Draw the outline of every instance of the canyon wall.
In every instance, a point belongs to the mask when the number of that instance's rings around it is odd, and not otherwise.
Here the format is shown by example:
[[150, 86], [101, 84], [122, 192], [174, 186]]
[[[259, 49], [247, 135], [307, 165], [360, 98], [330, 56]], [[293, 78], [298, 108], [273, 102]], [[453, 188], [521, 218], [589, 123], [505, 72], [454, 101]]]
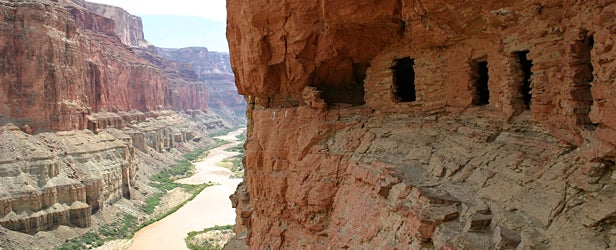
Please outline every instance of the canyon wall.
[[208, 49], [203, 47], [190, 47], [180, 49], [156, 48], [156, 53], [166, 59], [187, 64], [195, 71], [200, 81], [204, 82], [208, 90], [208, 106], [210, 110], [225, 120], [229, 121], [237, 125], [244, 125], [246, 121], [245, 117], [246, 103], [242, 96], [238, 95], [234, 76], [231, 68], [229, 54], [225, 53], [208, 51]]
[[141, 20], [119, 8], [80, 1], [63, 0], [58, 2], [24, 1], [2, 1], [1, 11], [6, 18], [0, 31], [3, 41], [0, 45], [4, 56], [0, 64], [1, 79], [3, 83], [0, 90], [0, 123], [10, 122], [20, 127], [28, 126], [33, 132], [84, 129], [87, 124], [86, 114], [100, 112], [139, 111], [144, 112], [167, 109], [179, 111], [186, 110], [206, 111], [208, 107], [207, 86], [199, 80], [189, 67], [159, 57], [144, 39]]
[[68, 6], [64, 8], [54, 3], [35, 1], [3, 1], [1, 7], [4, 16], [7, 21], [3, 22], [2, 32], [5, 42], [1, 43], [4, 59], [0, 64], [3, 85], [0, 91], [0, 100], [2, 104], [1, 116], [20, 126], [28, 125], [33, 131], [84, 129], [87, 123], [85, 116], [91, 112], [112, 111], [128, 111], [133, 110], [146, 111], [166, 108], [165, 95], [168, 84], [160, 69], [138, 56], [120, 41], [114, 32], [114, 22], [76, 6]]
[[[150, 195], [149, 176], [169, 167], [184, 153], [214, 144], [206, 133], [228, 128], [230, 123], [209, 112], [207, 87], [187, 63], [169, 61], [157, 55], [144, 39], [140, 19], [119, 8], [80, 1], [0, 1], [0, 12], [4, 20], [0, 25], [0, 142], [0, 226], [11, 230], [32, 234], [65, 225], [88, 227], [93, 224], [93, 215], [110, 204], [137, 196], [141, 200]], [[11, 248], [10, 239], [1, 236], [0, 247]]]
[[[52, 229], [59, 225], [71, 225], [79, 227], [90, 227], [92, 215], [110, 204], [122, 198], [131, 199], [136, 185], [141, 186], [146, 185], [153, 169], [168, 167], [172, 163], [164, 162], [154, 163], [152, 154], [165, 153], [172, 159], [182, 152], [187, 152], [197, 147], [203, 147], [214, 143], [203, 132], [224, 128], [221, 119], [196, 111], [191, 114], [179, 114], [170, 111], [143, 113], [138, 112], [124, 113], [98, 113], [89, 117], [91, 130], [77, 130], [61, 132], [47, 132], [29, 136], [11, 123], [0, 127], [1, 137], [4, 143], [0, 148], [0, 177], [2, 181], [0, 188], [0, 225], [8, 229], [32, 234], [40, 231]], [[142, 187], [137, 190], [148, 190]]]
[[79, 5], [96, 14], [113, 20], [115, 24], [114, 32], [122, 42], [130, 47], [147, 47], [151, 45], [145, 40], [141, 18], [137, 16], [132, 15], [119, 7], [97, 3], [93, 3], [81, 0], [60, 0], [60, 1], [70, 5], [72, 3]]
[[140, 56], [162, 69], [170, 84], [167, 96], [167, 103], [175, 110], [186, 110], [190, 109], [213, 112], [232, 125], [237, 126], [245, 124], [245, 102], [241, 96], [237, 94], [234, 78], [228, 53], [213, 52], [204, 47], [192, 47], [177, 49], [155, 47], [144, 40], [142, 24], [140, 18], [129, 14], [121, 8], [82, 1], [71, 1], [99, 15], [113, 20], [116, 25], [115, 33], [122, 41], [126, 45], [130, 47]]
[[232, 198], [237, 214], [236, 232], [247, 232], [246, 241], [251, 249], [565, 249], [603, 249], [616, 247], [616, 195], [616, 139], [614, 84], [614, 16], [616, 5], [608, 1], [376, 1], [264, 1], [229, 0], [227, 33], [238, 90], [248, 101], [248, 139], [246, 145], [245, 182]]

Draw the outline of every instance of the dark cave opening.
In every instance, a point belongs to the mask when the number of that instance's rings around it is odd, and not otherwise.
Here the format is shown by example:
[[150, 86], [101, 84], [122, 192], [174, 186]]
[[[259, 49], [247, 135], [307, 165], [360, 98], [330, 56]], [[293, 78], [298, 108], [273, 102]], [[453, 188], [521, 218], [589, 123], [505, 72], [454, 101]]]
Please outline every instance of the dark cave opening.
[[476, 90], [475, 94], [475, 98], [473, 100], [473, 105], [480, 106], [489, 104], [490, 95], [488, 86], [489, 78], [488, 62], [484, 61], [472, 62], [473, 78]]
[[329, 106], [334, 108], [338, 107], [355, 106], [361, 106], [365, 104], [364, 95], [365, 97], [364, 81], [366, 77], [366, 72], [370, 65], [369, 63], [352, 63], [352, 80], [346, 83], [332, 84], [327, 84], [317, 85], [318, 89], [322, 91], [322, 97]]
[[395, 92], [398, 102], [412, 102], [416, 101], [415, 78], [414, 64], [414, 60], [409, 57], [404, 57], [406, 58], [396, 59], [392, 68], [393, 72], [393, 80], [395, 88]]
[[523, 76], [520, 87], [520, 91], [523, 99], [525, 110], [530, 110], [531, 102], [532, 98], [531, 91], [531, 79], [532, 71], [531, 71], [533, 64], [532, 60], [528, 60], [527, 54], [530, 52], [528, 50], [524, 51], [516, 52], [518, 60]]

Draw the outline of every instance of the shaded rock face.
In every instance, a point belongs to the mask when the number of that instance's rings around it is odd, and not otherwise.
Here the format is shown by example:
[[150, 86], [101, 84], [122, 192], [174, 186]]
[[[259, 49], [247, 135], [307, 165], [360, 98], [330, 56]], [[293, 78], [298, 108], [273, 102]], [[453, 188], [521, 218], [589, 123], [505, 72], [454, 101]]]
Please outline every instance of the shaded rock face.
[[[126, 11], [118, 7], [106, 5], [105, 4], [93, 3], [81, 0], [70, 0], [72, 2], [79, 5], [98, 15], [111, 19], [115, 24], [114, 32], [123, 43], [131, 47], [146, 47], [151, 45], [145, 40], [141, 18], [130, 14]], [[61, 0], [64, 1], [70, 1], [68, 0]]]
[[230, 0], [228, 4], [228, 36], [239, 93], [247, 95], [249, 128], [246, 150], [246, 183], [232, 199], [237, 210], [238, 232], [246, 229], [250, 249], [282, 249], [363, 248], [392, 249], [545, 249], [614, 248], [616, 244], [614, 214], [616, 131], [613, 89], [613, 15], [616, 5], [604, 2], [544, 1], [494, 1], [490, 2], [430, 1], [281, 1], [277, 2]]
[[199, 80], [197, 75], [192, 69], [190, 64], [169, 60], [159, 56], [156, 52], [156, 47], [151, 46], [145, 49], [133, 48], [138, 54], [158, 67], [163, 71], [166, 78], [170, 84], [166, 94], [166, 102], [175, 110], [195, 110], [204, 111], [209, 110], [208, 104], [209, 96], [209, 91], [205, 83]]

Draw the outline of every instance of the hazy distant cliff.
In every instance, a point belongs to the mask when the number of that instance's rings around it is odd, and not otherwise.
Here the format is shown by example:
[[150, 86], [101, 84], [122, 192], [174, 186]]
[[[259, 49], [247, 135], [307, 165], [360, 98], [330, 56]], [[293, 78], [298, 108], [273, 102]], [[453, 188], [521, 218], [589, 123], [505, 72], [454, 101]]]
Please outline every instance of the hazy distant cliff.
[[145, 40], [141, 18], [131, 14], [119, 7], [96, 3], [93, 3], [81, 0], [61, 0], [68, 3], [70, 1], [84, 7], [95, 14], [108, 18], [114, 21], [115, 25], [115, 33], [123, 43], [131, 47], [146, 47], [151, 45]]
[[245, 117], [246, 103], [243, 97], [237, 94], [237, 89], [235, 85], [235, 78], [231, 68], [229, 54], [225, 53], [208, 51], [208, 49], [203, 47], [190, 47], [181, 49], [155, 48], [156, 53], [162, 57], [178, 62], [182, 62], [188, 64], [197, 74], [199, 80], [205, 83], [208, 89], [208, 105], [211, 110], [226, 120], [232, 121], [236, 124], [245, 124], [246, 120]]

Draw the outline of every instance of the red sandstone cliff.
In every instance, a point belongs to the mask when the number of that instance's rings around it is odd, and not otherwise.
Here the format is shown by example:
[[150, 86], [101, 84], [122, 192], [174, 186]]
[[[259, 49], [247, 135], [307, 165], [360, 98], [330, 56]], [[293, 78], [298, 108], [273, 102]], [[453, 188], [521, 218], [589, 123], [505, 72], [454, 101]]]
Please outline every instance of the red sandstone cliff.
[[112, 32], [114, 28], [114, 22], [75, 6], [62, 7], [50, 2], [26, 1], [9, 2], [3, 1], [0, 7], [7, 21], [3, 22], [2, 32], [6, 41], [0, 44], [5, 59], [0, 62], [3, 82], [0, 97], [3, 107], [0, 114], [22, 126], [27, 124], [34, 130], [59, 130], [82, 129], [86, 126], [85, 116], [91, 112], [109, 111], [154, 110], [166, 107], [165, 95], [168, 84], [160, 69], [140, 57], [122, 43]]
[[227, 34], [239, 92], [249, 97], [249, 132], [246, 147], [246, 186], [232, 197], [238, 213], [236, 230], [248, 232], [246, 240], [251, 249], [367, 249], [593, 249], [616, 248], [615, 224], [616, 154], [616, 100], [614, 93], [614, 16], [616, 4], [598, 1], [422, 1], [268, 1], [229, 0]]
[[143, 38], [143, 31], [140, 19], [119, 8], [80, 1], [61, 1], [57, 4], [52, 2], [25, 1], [9, 2], [4, 1], [2, 5], [3, 16], [7, 18], [2, 27], [5, 42], [0, 44], [4, 57], [0, 67], [0, 77], [4, 83], [0, 88], [1, 118], [23, 127], [27, 125], [33, 131], [83, 129], [87, 127], [86, 115], [97, 112], [140, 111], [144, 112], [163, 109], [204, 111], [208, 109], [208, 93], [206, 84], [200, 81], [189, 66], [163, 59], [145, 47], [147, 43]]
[[116, 25], [115, 34], [120, 37], [123, 43], [131, 47], [140, 56], [162, 69], [170, 85], [166, 98], [166, 102], [173, 110], [197, 110], [214, 112], [224, 120], [235, 125], [241, 125], [245, 123], [245, 102], [242, 97], [238, 95], [234, 82], [234, 78], [229, 61], [228, 53], [211, 52], [202, 47], [196, 47], [177, 49], [158, 48], [148, 44], [143, 38], [143, 31], [140, 19], [117, 7], [79, 1], [71, 1], [91, 11], [114, 21]]
[[83, 7], [96, 14], [113, 20], [115, 24], [114, 32], [123, 43], [131, 47], [146, 47], [151, 45], [145, 40], [144, 35], [141, 18], [137, 16], [132, 15], [119, 7], [96, 3], [93, 3], [81, 0], [60, 0], [66, 4], [70, 4], [73, 3]]

